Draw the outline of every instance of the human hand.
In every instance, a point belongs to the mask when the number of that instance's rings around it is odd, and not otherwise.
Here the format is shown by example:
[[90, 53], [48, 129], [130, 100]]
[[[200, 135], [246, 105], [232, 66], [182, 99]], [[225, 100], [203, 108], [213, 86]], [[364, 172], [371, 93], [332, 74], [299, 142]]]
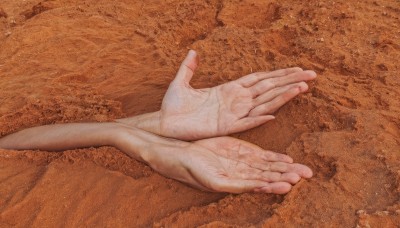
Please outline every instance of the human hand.
[[310, 178], [313, 174], [310, 168], [304, 165], [293, 163], [293, 159], [286, 155], [265, 150], [253, 144], [237, 139], [229, 137], [218, 137], [197, 141], [192, 145], [204, 149], [204, 151], [196, 151], [188, 155], [190, 157], [187, 168], [200, 186], [200, 187], [209, 191], [219, 191], [235, 193], [247, 192], [251, 191], [269, 193], [284, 194], [290, 191], [293, 185], [297, 183], [302, 178]]
[[291, 68], [279, 70], [271, 72], [261, 72], [250, 74], [239, 79], [212, 88], [200, 89], [195, 89], [188, 85], [198, 64], [196, 53], [191, 50], [183, 62], [176, 76], [165, 95], [158, 117], [160, 121], [159, 126], [159, 133], [164, 136], [185, 140], [193, 140], [225, 135], [251, 129], [275, 118], [272, 114], [289, 101], [298, 95], [308, 90], [308, 86], [305, 82], [316, 78], [315, 72], [311, 71], [304, 71], [300, 68]]
[[286, 155], [264, 150], [256, 145], [237, 139], [229, 137], [220, 137], [191, 142], [185, 142], [161, 137], [139, 130], [128, 129], [126, 134], [119, 136], [119, 142], [116, 146], [132, 157], [143, 161], [164, 176], [181, 181], [199, 189], [208, 191], [238, 193], [247, 192], [256, 192], [284, 194], [291, 190], [293, 184], [297, 183], [302, 178], [310, 178], [313, 172], [306, 166], [299, 164], [292, 163], [293, 159]]

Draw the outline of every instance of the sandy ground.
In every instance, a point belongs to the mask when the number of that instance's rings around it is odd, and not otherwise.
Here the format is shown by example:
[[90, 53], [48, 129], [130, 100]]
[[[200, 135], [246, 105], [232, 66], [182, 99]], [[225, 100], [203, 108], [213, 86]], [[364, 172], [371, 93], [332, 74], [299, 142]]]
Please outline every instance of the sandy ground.
[[247, 226], [281, 227], [395, 227], [400, 225], [400, 70], [400, 4], [399, 0], [275, 1], [196, 0], [184, 2], [176, 0], [157, 1], [57, 0], [42, 1], [36, 0], [1, 0], [0, 6], [0, 135], [5, 135], [27, 127], [55, 123], [90, 121], [101, 121], [158, 110], [164, 93], [189, 48], [196, 49], [202, 58], [199, 69], [192, 82], [197, 88], [217, 85], [253, 72], [296, 66], [315, 70], [319, 75], [318, 81], [312, 83], [310, 91], [282, 108], [274, 121], [252, 130], [234, 136], [291, 156], [298, 162], [312, 167], [316, 177], [299, 183], [285, 196], [254, 194], [233, 195], [202, 192], [163, 177], [111, 147], [94, 148], [54, 153], [49, 152], [0, 150], [0, 226], [37, 227], [74, 227], [78, 226], [139, 227]]

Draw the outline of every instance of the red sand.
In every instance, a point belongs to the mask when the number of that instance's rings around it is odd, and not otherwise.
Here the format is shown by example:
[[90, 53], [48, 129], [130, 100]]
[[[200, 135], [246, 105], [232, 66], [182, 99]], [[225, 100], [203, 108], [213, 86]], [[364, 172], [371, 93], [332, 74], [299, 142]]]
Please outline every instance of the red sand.
[[232, 80], [251, 72], [297, 66], [317, 71], [319, 79], [311, 85], [310, 92], [296, 99], [278, 112], [276, 120], [255, 129], [234, 135], [266, 148], [288, 154], [297, 161], [313, 167], [315, 178], [298, 183], [289, 194], [282, 196], [259, 194], [230, 195], [202, 192], [165, 178], [113, 148], [107, 147], [67, 151], [63, 153], [0, 150], [0, 226], [39, 227], [107, 226], [111, 227], [148, 226], [162, 227], [175, 225], [181, 227], [205, 226], [326, 227], [394, 227], [400, 225], [400, 82], [399, 78], [400, 40], [400, 2], [395, 0], [339, 1], [219, 1], [215, 0], [182, 2], [175, 0], [157, 1], [55, 0], [51, 1], [28, 0], [24, 1], [2, 0], [0, 4], [0, 136], [28, 127], [52, 123], [86, 121], [103, 121], [157, 110], [168, 85], [189, 48], [197, 50], [203, 59], [193, 81], [193, 87], [208, 87]]

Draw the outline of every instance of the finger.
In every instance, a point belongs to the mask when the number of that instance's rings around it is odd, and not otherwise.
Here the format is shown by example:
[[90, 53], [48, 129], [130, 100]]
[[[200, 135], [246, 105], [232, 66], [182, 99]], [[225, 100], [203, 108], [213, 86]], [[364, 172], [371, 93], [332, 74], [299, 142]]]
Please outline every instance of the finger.
[[182, 182], [193, 188], [196, 188], [202, 191], [211, 192], [215, 191], [204, 186], [200, 184], [195, 182], [188, 182], [184, 181], [186, 182]]
[[275, 117], [271, 115], [267, 115], [263, 116], [259, 115], [261, 116], [251, 117], [246, 117], [240, 120], [233, 124], [233, 126], [228, 130], [227, 134], [235, 133], [247, 130], [258, 126], [268, 121], [275, 119]]
[[313, 71], [301, 71], [303, 72], [298, 72], [294, 73], [284, 76], [276, 78], [265, 79], [265, 80], [260, 81], [249, 88], [250, 92], [252, 93], [253, 97], [259, 96], [259, 95], [267, 92], [275, 88], [276, 88], [303, 81], [307, 81], [312, 80], [316, 78], [316, 73]]
[[303, 82], [299, 82], [299, 83], [290, 84], [285, 86], [276, 88], [269, 91], [265, 93], [260, 95], [255, 99], [254, 100], [254, 106], [258, 106], [264, 103], [268, 102], [272, 100], [278, 96], [291, 89], [295, 89], [298, 88], [300, 89], [300, 93], [306, 92], [308, 90], [308, 86], [307, 83]]
[[295, 184], [302, 178], [296, 173], [285, 173], [275, 172], [265, 171], [260, 174], [261, 178], [261, 180], [263, 180], [267, 182], [287, 182], [291, 184]]
[[261, 94], [265, 93], [277, 87], [276, 84], [272, 83], [272, 81], [267, 79], [265, 80], [263, 80], [250, 87], [249, 89], [253, 97], [254, 98], [260, 95]]
[[251, 110], [248, 116], [253, 117], [267, 114], [271, 114], [273, 113], [289, 101], [301, 93], [299, 88], [295, 88], [289, 90], [282, 94], [278, 96], [271, 101], [260, 105]]
[[289, 192], [291, 190], [292, 186], [292, 185], [286, 182], [275, 182], [268, 184], [268, 185], [261, 188], [255, 189], [254, 192], [263, 193], [284, 194], [285, 194]]
[[[256, 168], [262, 170], [262, 168], [257, 167], [265, 167], [266, 162], [273, 162], [278, 161], [290, 163], [293, 163], [293, 159], [287, 155], [266, 150], [254, 144], [241, 140], [228, 137], [220, 137], [219, 142], [223, 144], [218, 145], [221, 149], [225, 145], [231, 144], [235, 144], [239, 141], [240, 149], [238, 155], [234, 156], [230, 154], [225, 155], [225, 158], [228, 158], [242, 160], [251, 167]], [[202, 141], [198, 141], [195, 143], [199, 143]], [[258, 166], [253, 165], [258, 163]], [[209, 145], [208, 142], [205, 146]]]
[[253, 180], [259, 180], [267, 182], [287, 182], [293, 184], [297, 183], [301, 178], [297, 173], [289, 173], [291, 172], [286, 173], [267, 171], [263, 171], [259, 172], [259, 170], [250, 169], [248, 170], [243, 172], [242, 171], [240, 176], [242, 179]]
[[296, 163], [290, 164], [282, 162], [272, 162], [267, 165], [266, 170], [274, 172], [289, 173], [295, 173], [304, 178], [309, 178], [313, 176], [313, 174], [312, 170], [308, 167], [304, 165]]
[[254, 191], [261, 190], [261, 192], [270, 193], [280, 194], [284, 194], [291, 190], [291, 186], [288, 182], [279, 182], [269, 183], [264, 181], [256, 180], [234, 179], [220, 179], [216, 185], [214, 190], [222, 192], [237, 193], [249, 192]]
[[314, 80], [317, 76], [317, 75], [314, 71], [310, 70], [306, 70], [308, 71], [297, 72], [283, 77], [275, 78], [271, 79], [272, 82], [278, 86], [282, 86], [286, 85], [291, 84], [302, 81], [307, 81]]
[[293, 159], [290, 156], [283, 154], [270, 151], [267, 151], [263, 153], [262, 152], [261, 156], [264, 161], [269, 162], [276, 162], [281, 161], [279, 162], [293, 163]]
[[[282, 162], [293, 163], [293, 159], [290, 156], [283, 154], [265, 150], [258, 146], [248, 142], [244, 141], [242, 143], [242, 149], [241, 154], [246, 156], [250, 158], [245, 160], [249, 160], [254, 164], [259, 163], [259, 165], [263, 167], [267, 162], [274, 162], [278, 161]], [[253, 158], [255, 157], [258, 159], [250, 159]], [[259, 167], [255, 167], [253, 168], [257, 168]]]
[[187, 55], [185, 59], [183, 61], [178, 71], [174, 80], [174, 83], [182, 83], [186, 85], [189, 85], [189, 83], [194, 73], [194, 72], [198, 65], [198, 59], [197, 54], [194, 50], [190, 50]]
[[255, 84], [260, 81], [268, 78], [272, 78], [284, 76], [292, 73], [304, 71], [299, 67], [295, 67], [293, 68], [282, 69], [270, 72], [258, 72], [247, 75], [236, 80], [238, 83], [245, 87], [249, 87], [254, 85]]

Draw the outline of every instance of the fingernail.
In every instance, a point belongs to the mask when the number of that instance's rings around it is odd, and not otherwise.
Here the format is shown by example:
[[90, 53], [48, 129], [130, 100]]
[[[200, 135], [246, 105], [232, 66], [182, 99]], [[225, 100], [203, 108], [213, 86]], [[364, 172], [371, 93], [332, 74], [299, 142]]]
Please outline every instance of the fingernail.
[[192, 50], [189, 50], [188, 55], [188, 57], [192, 57], [196, 56], [196, 51]]

